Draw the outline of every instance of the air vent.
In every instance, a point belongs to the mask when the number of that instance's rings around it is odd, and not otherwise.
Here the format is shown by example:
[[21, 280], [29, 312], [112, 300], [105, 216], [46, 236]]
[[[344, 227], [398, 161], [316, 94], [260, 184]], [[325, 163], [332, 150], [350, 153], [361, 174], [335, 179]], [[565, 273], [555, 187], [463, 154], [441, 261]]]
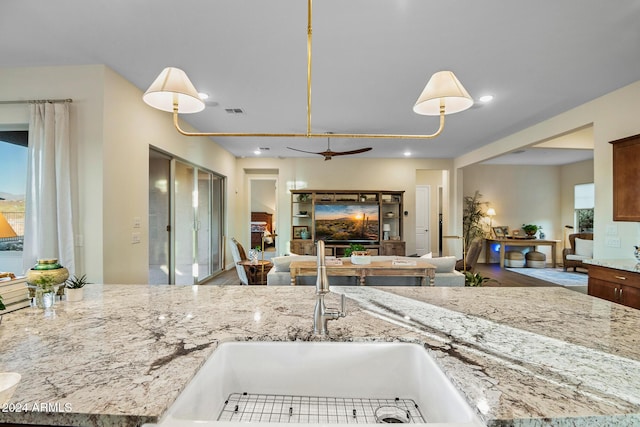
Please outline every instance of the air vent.
[[270, 150], [270, 147], [259, 147], [259, 150], [264, 151], [266, 151]]
[[242, 108], [225, 108], [226, 113], [231, 114], [244, 114], [244, 112]]

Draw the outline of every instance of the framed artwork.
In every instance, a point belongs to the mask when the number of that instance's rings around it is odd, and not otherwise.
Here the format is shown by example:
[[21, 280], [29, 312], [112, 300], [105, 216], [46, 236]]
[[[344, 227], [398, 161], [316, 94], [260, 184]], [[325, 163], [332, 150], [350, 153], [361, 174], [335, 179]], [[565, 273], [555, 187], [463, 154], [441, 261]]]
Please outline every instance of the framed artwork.
[[308, 232], [308, 226], [293, 226], [293, 238], [296, 239], [300, 239], [302, 238], [301, 235], [303, 231], [306, 232]]
[[496, 238], [498, 239], [505, 238], [510, 236], [509, 231], [509, 227], [507, 226], [498, 226], [496, 227], [492, 227]]

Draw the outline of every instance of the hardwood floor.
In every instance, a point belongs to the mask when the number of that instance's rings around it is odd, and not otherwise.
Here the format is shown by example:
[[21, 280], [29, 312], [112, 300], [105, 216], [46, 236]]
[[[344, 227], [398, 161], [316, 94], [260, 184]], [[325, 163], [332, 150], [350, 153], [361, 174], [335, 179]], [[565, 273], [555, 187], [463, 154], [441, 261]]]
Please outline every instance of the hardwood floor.
[[[516, 287], [539, 286], [558, 286], [558, 285], [548, 282], [508, 271], [499, 267], [499, 264], [482, 264], [478, 263], [476, 266], [476, 273], [480, 273], [484, 277], [492, 279], [484, 283], [484, 286], [501, 287]], [[236, 270], [232, 269], [223, 272], [204, 284], [208, 285], [240, 285]]]
[[520, 287], [561, 286], [556, 284], [542, 280], [516, 273], [500, 268], [499, 264], [485, 264], [477, 263], [475, 267], [475, 272], [480, 274], [484, 277], [491, 278], [482, 286], [503, 287]]

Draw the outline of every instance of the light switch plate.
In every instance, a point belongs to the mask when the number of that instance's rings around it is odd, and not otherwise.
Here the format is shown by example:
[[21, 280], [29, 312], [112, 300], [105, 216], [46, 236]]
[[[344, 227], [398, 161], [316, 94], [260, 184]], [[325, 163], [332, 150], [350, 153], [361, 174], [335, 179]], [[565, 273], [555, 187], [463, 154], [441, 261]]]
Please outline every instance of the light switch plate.
[[609, 235], [617, 235], [618, 233], [618, 226], [615, 224], [610, 224], [606, 226], [606, 234]]
[[606, 241], [606, 246], [609, 247], [620, 248], [621, 246], [621, 242], [619, 238], [607, 238]]

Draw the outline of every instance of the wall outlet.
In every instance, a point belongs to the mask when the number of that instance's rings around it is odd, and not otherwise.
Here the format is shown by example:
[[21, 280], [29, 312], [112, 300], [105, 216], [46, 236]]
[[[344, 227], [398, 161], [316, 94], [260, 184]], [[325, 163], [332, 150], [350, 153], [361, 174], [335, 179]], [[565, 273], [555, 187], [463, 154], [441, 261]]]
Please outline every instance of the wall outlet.
[[141, 218], [139, 217], [134, 217], [133, 220], [133, 228], [141, 228]]
[[607, 247], [620, 248], [621, 246], [621, 242], [619, 238], [612, 238], [608, 237], [607, 239], [606, 237], [606, 245]]
[[606, 226], [606, 235], [617, 235], [618, 233], [618, 226], [615, 224], [610, 224]]
[[137, 244], [141, 243], [141, 235], [139, 232], [135, 232], [133, 233], [132, 234], [132, 239], [131, 243], [133, 244]]

